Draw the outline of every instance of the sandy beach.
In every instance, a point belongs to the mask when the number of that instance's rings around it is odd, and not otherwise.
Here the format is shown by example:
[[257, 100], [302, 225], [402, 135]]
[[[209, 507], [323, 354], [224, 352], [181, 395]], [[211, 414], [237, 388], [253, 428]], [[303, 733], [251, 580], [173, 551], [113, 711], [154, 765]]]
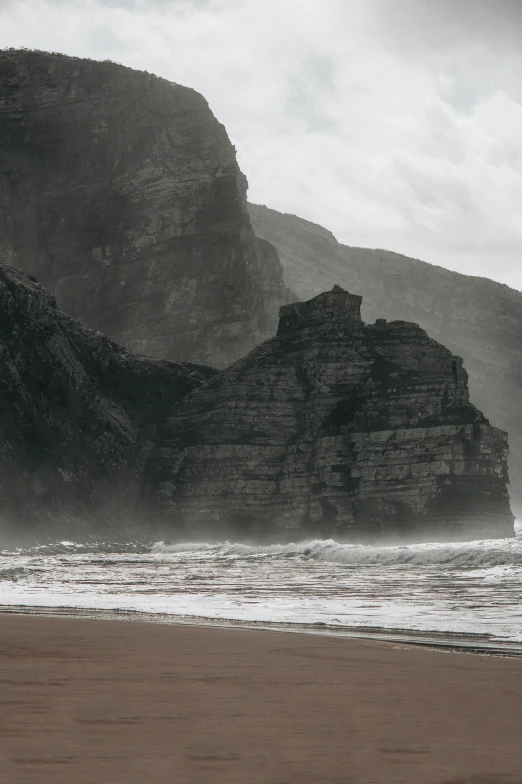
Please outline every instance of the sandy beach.
[[419, 649], [395, 644], [289, 633], [1, 614], [0, 777], [5, 784], [296, 784], [514, 784], [522, 781], [522, 660]]

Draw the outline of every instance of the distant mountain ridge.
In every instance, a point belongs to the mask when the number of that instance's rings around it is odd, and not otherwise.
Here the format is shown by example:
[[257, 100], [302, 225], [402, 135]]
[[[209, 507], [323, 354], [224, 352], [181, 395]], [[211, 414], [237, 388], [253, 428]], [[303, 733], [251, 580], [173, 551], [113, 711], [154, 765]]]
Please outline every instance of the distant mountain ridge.
[[471, 399], [496, 426], [509, 432], [511, 494], [514, 513], [522, 517], [522, 337], [522, 293], [488, 279], [464, 275], [389, 251], [358, 248], [343, 245], [325, 228], [294, 215], [281, 213], [262, 205], [249, 204], [250, 217], [256, 234], [276, 246], [284, 271], [284, 281], [301, 299], [307, 299], [338, 284], [355, 294], [363, 295], [362, 315], [365, 321], [372, 322], [375, 318], [400, 319], [416, 322], [432, 337], [463, 358], [469, 377]]

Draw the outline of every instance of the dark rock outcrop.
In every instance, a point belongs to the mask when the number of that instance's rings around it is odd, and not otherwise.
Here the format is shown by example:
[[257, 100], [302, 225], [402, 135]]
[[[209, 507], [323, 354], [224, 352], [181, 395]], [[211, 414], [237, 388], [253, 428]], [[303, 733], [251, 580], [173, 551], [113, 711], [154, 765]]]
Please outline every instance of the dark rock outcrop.
[[283, 306], [277, 335], [222, 372], [204, 366], [179, 364], [133, 355], [57, 309], [55, 300], [41, 285], [8, 265], [0, 265], [0, 516], [2, 531], [88, 533], [105, 529], [114, 535], [142, 522], [178, 535], [221, 534], [290, 538], [306, 535], [337, 535], [352, 540], [411, 537], [421, 540], [513, 535], [513, 528], [506, 488], [507, 435], [492, 426], [469, 401], [463, 363], [413, 323], [379, 321], [367, 327], [360, 318], [360, 298], [337, 288], [308, 302]]
[[223, 126], [216, 120], [204, 98], [192, 89], [109, 62], [98, 62], [42, 52], [0, 50], [0, 259], [36, 276], [55, 295], [62, 310], [132, 350], [155, 357], [225, 366], [274, 332], [279, 305], [292, 300], [282, 282], [282, 271], [274, 249], [253, 235], [246, 204], [247, 181], [237, 165], [234, 149]]
[[87, 532], [109, 526], [113, 533], [132, 522], [139, 523], [147, 513], [141, 490], [145, 467], [167, 413], [171, 414], [184, 396], [217, 372], [208, 367], [159, 361], [129, 354], [106, 337], [87, 328], [57, 309], [55, 300], [43, 287], [12, 267], [0, 265], [0, 533], [10, 532], [29, 535], [33, 532], [81, 531]]
[[369, 322], [379, 317], [417, 322], [434, 338], [462, 357], [468, 372], [471, 398], [492, 421], [509, 432], [510, 452], [511, 497], [514, 512], [522, 517], [522, 418], [520, 414], [520, 402], [522, 398], [522, 293], [488, 279], [463, 275], [440, 267], [384, 250], [372, 250], [341, 245], [328, 230], [311, 222], [258, 205], [249, 205], [251, 220], [257, 235], [275, 244], [284, 268], [284, 281], [300, 298], [309, 299], [336, 283], [363, 296], [362, 317]]
[[277, 539], [294, 539], [305, 535], [338, 536], [355, 542], [412, 538], [421, 541], [513, 536], [513, 521], [507, 493], [507, 434], [493, 426], [469, 401], [466, 373], [459, 358], [428, 336], [418, 325], [402, 321], [363, 323], [360, 314], [361, 298], [336, 287], [312, 300], [282, 307], [278, 334], [186, 397], [166, 423], [165, 432], [151, 460], [147, 492], [181, 534], [229, 532], [235, 535], [270, 535]]

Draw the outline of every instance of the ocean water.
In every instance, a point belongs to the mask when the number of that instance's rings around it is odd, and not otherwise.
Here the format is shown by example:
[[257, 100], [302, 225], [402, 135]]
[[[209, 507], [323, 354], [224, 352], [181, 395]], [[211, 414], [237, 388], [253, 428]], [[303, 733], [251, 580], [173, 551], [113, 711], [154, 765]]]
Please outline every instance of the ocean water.
[[145, 617], [165, 621], [222, 624], [243, 624], [329, 633], [375, 633], [395, 635], [454, 636], [482, 640], [492, 644], [522, 644], [522, 536], [515, 539], [383, 547], [341, 544], [330, 540], [304, 541], [289, 545], [253, 546], [229, 542], [168, 544], [162, 542], [121, 544], [60, 542], [24, 549], [0, 551], [0, 603], [5, 611], [39, 607], [39, 611], [95, 614], [117, 612], [123, 617]]

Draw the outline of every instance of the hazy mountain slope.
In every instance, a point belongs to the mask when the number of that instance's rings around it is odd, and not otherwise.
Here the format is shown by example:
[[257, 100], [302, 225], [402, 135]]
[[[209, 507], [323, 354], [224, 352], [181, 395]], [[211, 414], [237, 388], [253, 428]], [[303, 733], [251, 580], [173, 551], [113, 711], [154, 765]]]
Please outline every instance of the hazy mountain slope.
[[463, 275], [385, 250], [371, 250], [341, 245], [330, 232], [322, 227], [290, 214], [283, 214], [260, 205], [249, 205], [251, 220], [257, 235], [275, 244], [284, 268], [284, 281], [302, 298], [306, 299], [332, 287], [336, 283], [363, 297], [362, 317], [369, 322], [379, 317], [417, 322], [434, 338], [462, 357], [469, 375], [471, 399], [496, 426], [509, 431], [511, 491], [515, 513], [522, 514], [522, 293], [488, 279]]
[[223, 126], [217, 121], [204, 98], [192, 89], [109, 62], [98, 62], [42, 52], [0, 50], [0, 258], [38, 277], [57, 298], [61, 309], [133, 350], [159, 358], [199, 361], [222, 367], [274, 332], [280, 303], [288, 301], [275, 251], [255, 238], [246, 207], [246, 180], [237, 165], [234, 149]]

